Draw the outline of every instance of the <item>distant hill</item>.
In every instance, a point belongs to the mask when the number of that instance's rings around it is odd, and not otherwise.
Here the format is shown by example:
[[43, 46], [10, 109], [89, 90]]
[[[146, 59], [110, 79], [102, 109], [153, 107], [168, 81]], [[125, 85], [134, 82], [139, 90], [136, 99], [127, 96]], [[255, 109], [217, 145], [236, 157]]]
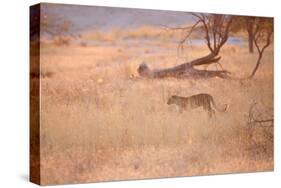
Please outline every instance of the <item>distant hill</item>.
[[71, 21], [73, 25], [71, 32], [76, 33], [85, 31], [90, 29], [97, 28], [102, 30], [106, 30], [115, 27], [123, 28], [124, 27], [137, 27], [145, 25], [160, 26], [176, 26], [191, 23], [193, 19], [191, 15], [190, 15], [185, 12], [154, 10], [137, 9], [125, 8], [117, 8], [96, 6], [74, 5], [54, 4], [46, 3], [42, 3], [42, 13], [47, 15], [53, 14], [63, 19]]

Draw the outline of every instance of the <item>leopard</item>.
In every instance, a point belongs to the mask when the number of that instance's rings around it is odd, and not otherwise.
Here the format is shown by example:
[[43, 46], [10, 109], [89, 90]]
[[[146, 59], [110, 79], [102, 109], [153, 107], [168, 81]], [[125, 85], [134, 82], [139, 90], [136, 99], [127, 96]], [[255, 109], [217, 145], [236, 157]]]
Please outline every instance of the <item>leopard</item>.
[[[207, 111], [210, 119], [212, 117], [215, 115], [215, 110], [219, 111], [220, 112], [224, 112], [227, 110], [228, 106], [228, 104], [224, 104], [224, 107], [222, 108], [218, 107], [215, 102], [212, 96], [212, 95], [205, 93], [200, 93], [198, 94], [197, 94], [186, 97], [174, 95], [169, 98], [167, 102], [168, 105], [172, 105], [173, 104], [178, 106], [179, 108], [179, 112], [181, 113], [185, 110], [190, 110], [195, 109], [199, 107], [203, 107], [203, 110]], [[213, 109], [212, 107], [213, 105]]]

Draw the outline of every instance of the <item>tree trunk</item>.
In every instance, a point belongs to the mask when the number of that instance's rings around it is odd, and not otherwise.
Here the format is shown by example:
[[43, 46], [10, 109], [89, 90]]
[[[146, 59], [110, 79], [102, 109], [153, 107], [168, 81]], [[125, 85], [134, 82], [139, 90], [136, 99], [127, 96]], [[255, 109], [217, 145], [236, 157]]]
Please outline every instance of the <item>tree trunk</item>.
[[248, 43], [249, 53], [253, 53], [254, 51], [254, 36], [255, 38], [254, 31], [254, 18], [250, 18], [246, 20], [247, 27], [248, 39]]
[[254, 36], [253, 32], [249, 32], [248, 30], [248, 41], [249, 53], [253, 53], [254, 51]]
[[260, 65], [262, 57], [262, 54], [260, 53], [255, 67], [252, 72], [249, 78], [253, 78], [255, 75]]

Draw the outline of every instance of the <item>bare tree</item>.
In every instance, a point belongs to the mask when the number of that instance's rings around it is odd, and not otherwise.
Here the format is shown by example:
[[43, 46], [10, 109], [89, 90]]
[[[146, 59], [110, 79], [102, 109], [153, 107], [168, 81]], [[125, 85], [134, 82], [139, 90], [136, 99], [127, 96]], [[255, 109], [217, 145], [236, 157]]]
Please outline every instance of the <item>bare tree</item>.
[[[253, 53], [254, 51], [255, 44], [254, 43], [256, 31], [257, 24], [266, 24], [268, 27], [269, 20], [271, 19], [267, 18], [258, 17], [250, 16], [234, 16], [231, 32], [235, 33], [239, 31], [246, 31], [248, 36], [247, 35], [248, 43], [249, 53]], [[263, 25], [262, 27], [264, 27]]]
[[254, 44], [258, 52], [258, 56], [256, 64], [249, 78], [253, 78], [255, 75], [260, 65], [265, 49], [271, 44], [273, 31], [273, 20], [270, 18], [257, 18], [254, 23], [253, 27], [254, 31], [253, 36], [254, 34]]
[[240, 31], [247, 32], [247, 36], [248, 44], [249, 53], [253, 53], [254, 51], [254, 28], [256, 19], [258, 19], [258, 17], [248, 16], [234, 16], [234, 17], [231, 30], [232, 33], [236, 33]]
[[249, 53], [253, 53], [254, 51], [254, 30], [255, 22], [257, 18], [258, 17], [252, 17], [246, 16], [248, 17], [244, 17], [247, 31], [248, 35], [248, 41]]
[[195, 30], [204, 34], [204, 39], [209, 50], [209, 54], [194, 60], [182, 64], [177, 66], [165, 69], [152, 70], [144, 63], [141, 64], [138, 69], [140, 76], [153, 78], [174, 77], [180, 78], [181, 77], [205, 78], [216, 77], [225, 78], [229, 78], [229, 72], [225, 70], [200, 70], [195, 68], [196, 66], [205, 65], [216, 63], [222, 58], [219, 55], [221, 49], [228, 39], [231, 25], [233, 17], [227, 15], [205, 14], [199, 14], [191, 13], [196, 18], [196, 22], [190, 27], [176, 28], [173, 29], [182, 29], [187, 33], [179, 43], [179, 48], [183, 45]]

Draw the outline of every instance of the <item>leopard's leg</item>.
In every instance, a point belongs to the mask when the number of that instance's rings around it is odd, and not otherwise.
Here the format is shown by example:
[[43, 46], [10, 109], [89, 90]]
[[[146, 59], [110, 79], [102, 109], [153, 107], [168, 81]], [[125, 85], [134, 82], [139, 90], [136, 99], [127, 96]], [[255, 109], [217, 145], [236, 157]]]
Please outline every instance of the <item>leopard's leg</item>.
[[179, 113], [182, 114], [184, 109], [181, 107], [179, 107]]
[[204, 110], [208, 111], [209, 118], [212, 118], [213, 115], [215, 115], [215, 111], [211, 108], [211, 104], [209, 103], [208, 105], [204, 106]]
[[214, 115], [215, 117], [215, 110], [214, 110], [210, 108], [209, 112], [208, 110], [209, 116], [211, 119]]

